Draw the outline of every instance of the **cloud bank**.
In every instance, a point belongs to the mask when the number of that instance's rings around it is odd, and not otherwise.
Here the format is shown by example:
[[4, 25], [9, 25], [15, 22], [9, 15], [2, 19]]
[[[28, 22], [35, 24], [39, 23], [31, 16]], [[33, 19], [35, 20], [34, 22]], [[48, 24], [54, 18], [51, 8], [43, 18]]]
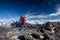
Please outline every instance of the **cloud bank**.
[[[29, 20], [29, 21], [26, 22], [33, 23], [34, 25], [35, 23], [38, 22], [39, 24], [42, 24], [48, 21], [51, 21], [51, 22], [58, 22], [59, 21], [60, 22], [59, 16], [60, 17], [60, 7], [58, 7], [56, 8], [56, 12], [55, 13], [50, 13], [51, 14], [43, 15], [43, 14], [40, 14], [40, 15], [33, 15], [30, 13], [27, 15], [27, 20]], [[35, 19], [39, 19], [39, 20], [31, 20], [35, 18]], [[36, 12], [33, 12], [33, 14]], [[35, 21], [37, 21], [35, 22]], [[55, 19], [54, 19], [55, 18]], [[30, 19], [30, 20], [29, 20]]]

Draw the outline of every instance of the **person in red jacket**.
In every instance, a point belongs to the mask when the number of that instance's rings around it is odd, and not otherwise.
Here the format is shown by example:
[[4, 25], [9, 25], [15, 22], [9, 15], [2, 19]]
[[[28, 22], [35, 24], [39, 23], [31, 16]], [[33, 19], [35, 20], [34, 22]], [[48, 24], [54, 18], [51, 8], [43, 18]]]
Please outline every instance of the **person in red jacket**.
[[20, 18], [20, 24], [22, 28], [27, 27], [25, 26], [26, 22], [26, 15], [22, 15]]
[[26, 16], [24, 14], [22, 17], [22, 24], [24, 25], [26, 22]]

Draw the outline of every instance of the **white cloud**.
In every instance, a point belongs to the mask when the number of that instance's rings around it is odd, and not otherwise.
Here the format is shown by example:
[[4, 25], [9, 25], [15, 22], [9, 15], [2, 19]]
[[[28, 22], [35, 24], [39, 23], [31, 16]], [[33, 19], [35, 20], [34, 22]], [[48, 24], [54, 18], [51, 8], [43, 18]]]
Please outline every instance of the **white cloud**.
[[60, 6], [55, 13], [52, 13], [48, 15], [50, 16], [59, 16], [60, 14]]
[[36, 24], [37, 21], [38, 23], [39, 24], [43, 24], [49, 21], [50, 22], [60, 22], [60, 19], [55, 19], [51, 20], [27, 20], [27, 23]]
[[[57, 18], [60, 15], [60, 7], [58, 7], [56, 8], [56, 12], [55, 13], [51, 13], [51, 14], [44, 15], [41, 13], [42, 15], [32, 15], [30, 13], [27, 15], [27, 19], [36, 18], [36, 19], [39, 18], [40, 20], [29, 20], [29, 21], [26, 21], [33, 24], [36, 24], [37, 21], [39, 24], [42, 24], [49, 21], [51, 22], [60, 22], [60, 19], [59, 18]], [[57, 19], [51, 19], [51, 18], [56, 17]], [[32, 14], [36, 13], [36, 12], [34, 12]], [[42, 19], [40, 19], [41, 17]], [[44, 19], [44, 20], [43, 19]], [[36, 22], [35, 21], [36, 21]]]
[[60, 14], [60, 7], [56, 8], [57, 11], [55, 13], [47, 14], [49, 15], [44, 15], [41, 13], [43, 15], [31, 15], [37, 12], [29, 13], [27, 16], [27, 18], [49, 18], [55, 16], [59, 16]]
[[47, 21], [41, 20], [27, 20], [27, 23], [36, 24], [37, 23], [39, 24], [43, 24]]
[[32, 15], [34, 16], [30, 16], [27, 18], [49, 18], [45, 15]]
[[26, 21], [27, 23], [36, 24], [34, 21], [29, 20]]

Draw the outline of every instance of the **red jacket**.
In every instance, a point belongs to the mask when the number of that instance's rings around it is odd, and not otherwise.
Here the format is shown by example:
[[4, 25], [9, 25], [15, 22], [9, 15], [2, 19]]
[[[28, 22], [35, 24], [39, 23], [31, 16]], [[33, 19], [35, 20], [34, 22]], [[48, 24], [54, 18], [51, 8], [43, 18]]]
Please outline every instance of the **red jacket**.
[[22, 24], [25, 24], [26, 22], [26, 17], [24, 15], [22, 18]]

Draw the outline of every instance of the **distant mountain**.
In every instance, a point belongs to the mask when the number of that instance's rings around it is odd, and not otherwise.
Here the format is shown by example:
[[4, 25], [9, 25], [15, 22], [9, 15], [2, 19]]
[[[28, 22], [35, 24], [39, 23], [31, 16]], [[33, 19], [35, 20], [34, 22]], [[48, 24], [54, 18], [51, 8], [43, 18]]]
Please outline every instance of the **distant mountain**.
[[52, 25], [56, 27], [60, 25], [60, 22], [45, 22], [47, 23], [43, 24], [43, 26], [47, 27], [51, 27], [49, 26]]
[[60, 22], [58, 22], [56, 23], [60, 25]]
[[[0, 21], [0, 26], [12, 27], [22, 27], [23, 26], [19, 21], [13, 20], [3, 20], [5, 21]], [[27, 22], [24, 26], [25, 26], [29, 28], [30, 26], [30, 28], [33, 27], [43, 27], [41, 26], [45, 27], [49, 27], [50, 25], [59, 26], [60, 26], [60, 22], [47, 22], [43, 24], [37, 24], [39, 23], [32, 24]]]
[[9, 26], [7, 27], [11, 26], [11, 23], [17, 22], [14, 20], [3, 20], [5, 21], [0, 21], [0, 26], [7, 26], [5, 27]]

